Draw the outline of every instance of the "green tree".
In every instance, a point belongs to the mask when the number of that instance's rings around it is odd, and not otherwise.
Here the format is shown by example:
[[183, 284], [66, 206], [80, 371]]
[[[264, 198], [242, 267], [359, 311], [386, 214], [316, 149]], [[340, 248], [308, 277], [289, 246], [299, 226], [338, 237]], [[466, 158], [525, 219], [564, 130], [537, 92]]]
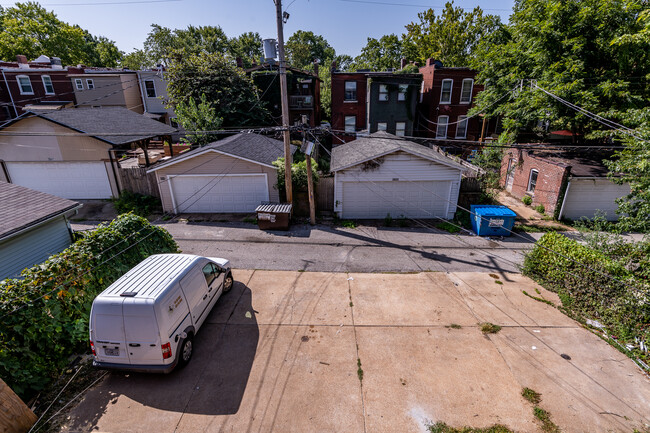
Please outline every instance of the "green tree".
[[392, 34], [383, 36], [379, 39], [372, 38], [368, 38], [366, 46], [362, 49], [361, 54], [354, 59], [353, 69], [370, 69], [374, 71], [384, 71], [392, 68], [399, 69], [402, 56], [403, 58], [402, 47], [402, 43], [397, 35]]
[[317, 35], [310, 31], [306, 31], [298, 30], [288, 39], [285, 45], [288, 63], [294, 67], [305, 70], [313, 70], [313, 60], [319, 60], [321, 65], [329, 65], [336, 55], [334, 48], [330, 46], [326, 39], [323, 36]]
[[[308, 178], [307, 171], [306, 156], [300, 153], [297, 153], [292, 164], [291, 173], [293, 191], [306, 191], [308, 187]], [[272, 163], [277, 169], [277, 186], [282, 198], [285, 194], [285, 168], [284, 159], [282, 156]], [[315, 185], [317, 184], [319, 179], [317, 162], [312, 157], [311, 161], [312, 165], [312, 179]]]
[[213, 131], [221, 129], [223, 118], [217, 116], [216, 110], [211, 103], [207, 101], [206, 95], [202, 94], [198, 105], [193, 97], [189, 97], [187, 101], [180, 101], [175, 107], [175, 111], [178, 121], [188, 133], [188, 138], [182, 141], [202, 146], [217, 140], [217, 135], [206, 132], [197, 132], [200, 131]]
[[230, 39], [229, 44], [229, 54], [234, 58], [241, 58], [245, 68], [251, 67], [254, 61], [259, 61], [262, 55], [262, 39], [258, 32], [246, 32], [237, 37]]
[[418, 14], [419, 22], [412, 22], [406, 26], [406, 32], [403, 36], [403, 50], [404, 56], [411, 61], [416, 61], [423, 65], [428, 58], [434, 58], [441, 61], [445, 66], [460, 67], [468, 66], [470, 59], [474, 56], [476, 48], [481, 39], [496, 29], [501, 21], [497, 15], [483, 14], [482, 9], [478, 6], [468, 13], [462, 7], [454, 7], [453, 2], [447, 2], [439, 17], [432, 8]]
[[[336, 63], [336, 69], [343, 72], [351, 70], [354, 60], [350, 55], [344, 54], [334, 56], [334, 60]], [[330, 64], [325, 64], [321, 65], [321, 69], [327, 69], [331, 68], [331, 61]]]
[[[605, 2], [597, 0], [568, 1], [550, 0], [517, 0], [509, 23], [486, 36], [481, 42], [472, 63], [479, 72], [480, 81], [488, 83], [486, 89], [478, 95], [476, 112], [487, 108], [489, 116], [502, 116], [502, 125], [509, 139], [514, 140], [522, 133], [537, 133], [539, 140], [544, 137], [545, 130], [537, 126], [549, 124], [549, 130], [566, 129], [573, 131], [575, 140], [588, 139], [609, 140], [615, 133], [609, 128], [555, 100], [534, 87], [527, 79], [534, 79], [537, 85], [558, 96], [603, 117], [621, 119], [626, 110], [644, 107], [648, 102], [647, 78], [650, 68], [647, 39], [645, 43], [631, 43], [639, 40], [647, 29], [647, 22], [638, 19], [647, 16], [647, 3], [642, 0], [613, 0]], [[509, 97], [498, 100], [518, 84], [522, 86]]]
[[124, 55], [120, 62], [120, 66], [127, 69], [136, 70], [143, 69], [149, 67], [150, 62], [146, 53], [142, 50], [135, 50], [132, 52]]
[[[259, 101], [259, 93], [253, 82], [246, 74], [224, 55], [219, 53], [197, 54], [188, 54], [182, 51], [173, 53], [166, 75], [168, 82], [168, 95], [170, 105], [174, 107], [181, 106], [192, 98], [197, 101], [210, 105], [214, 110], [214, 116], [223, 119], [222, 127], [235, 127], [264, 125], [268, 123], [268, 112]], [[204, 94], [206, 99], [201, 99]]]
[[54, 13], [47, 10], [34, 1], [24, 3], [17, 3], [12, 7], [0, 10], [0, 58], [10, 60], [21, 53], [30, 59], [34, 59], [41, 55], [46, 55], [50, 57], [60, 57], [63, 63], [67, 65], [82, 63], [95, 66], [115, 66], [121, 57], [121, 53], [112, 41], [102, 37], [97, 38], [77, 26], [73, 26], [58, 19]]

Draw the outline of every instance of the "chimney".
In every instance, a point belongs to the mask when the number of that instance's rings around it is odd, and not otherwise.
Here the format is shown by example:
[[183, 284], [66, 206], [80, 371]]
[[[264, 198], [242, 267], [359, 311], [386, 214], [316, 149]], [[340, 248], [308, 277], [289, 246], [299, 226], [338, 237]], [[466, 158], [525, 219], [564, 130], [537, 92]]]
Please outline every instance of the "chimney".
[[400, 63], [400, 69], [404, 69], [407, 64], [407, 59], [405, 58], [401, 58]]
[[313, 62], [314, 68], [314, 75], [317, 76], [319, 75], [319, 60], [315, 59]]
[[241, 57], [237, 57], [236, 60], [237, 67], [242, 68], [243, 70], [244, 66], [243, 61]]
[[337, 69], [337, 63], [336, 61], [332, 61], [331, 66], [331, 72], [335, 72]]
[[28, 64], [28, 61], [25, 55], [16, 55], [16, 59], [17, 63], [22, 64]]
[[435, 61], [435, 59], [433, 58], [428, 58], [426, 61], [426, 66], [433, 66]]

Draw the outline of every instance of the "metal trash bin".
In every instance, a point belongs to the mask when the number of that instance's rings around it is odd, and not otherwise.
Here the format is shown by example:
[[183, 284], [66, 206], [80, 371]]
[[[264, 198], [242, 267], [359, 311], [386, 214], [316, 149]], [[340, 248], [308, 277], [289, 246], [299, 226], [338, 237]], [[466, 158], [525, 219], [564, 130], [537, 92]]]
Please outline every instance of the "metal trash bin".
[[264, 230], [289, 230], [289, 226], [292, 210], [292, 204], [261, 204], [256, 208], [257, 220], [259, 229]]
[[471, 217], [472, 227], [476, 234], [480, 236], [510, 236], [516, 217], [516, 213], [507, 207], [499, 205], [471, 205]]

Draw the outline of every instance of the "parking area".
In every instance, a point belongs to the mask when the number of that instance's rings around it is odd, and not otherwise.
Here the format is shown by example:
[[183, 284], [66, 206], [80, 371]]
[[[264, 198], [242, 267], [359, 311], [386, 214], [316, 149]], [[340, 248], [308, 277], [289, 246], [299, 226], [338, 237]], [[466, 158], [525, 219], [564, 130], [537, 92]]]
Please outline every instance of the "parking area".
[[[541, 431], [530, 404], [520, 394], [524, 386], [542, 394], [541, 405], [564, 432], [631, 431], [650, 423], [650, 381], [629, 359], [553, 307], [522, 294], [523, 290], [557, 303], [557, 297], [519, 274], [457, 273], [432, 272], [393, 274], [234, 270], [236, 286], [219, 301], [196, 338], [194, 358], [186, 368], [167, 375], [109, 373], [71, 412], [65, 431], [128, 432], [424, 432], [428, 424], [439, 421], [455, 426], [483, 427], [499, 423], [521, 432]], [[489, 322], [502, 326], [499, 333], [484, 335], [478, 323]]]

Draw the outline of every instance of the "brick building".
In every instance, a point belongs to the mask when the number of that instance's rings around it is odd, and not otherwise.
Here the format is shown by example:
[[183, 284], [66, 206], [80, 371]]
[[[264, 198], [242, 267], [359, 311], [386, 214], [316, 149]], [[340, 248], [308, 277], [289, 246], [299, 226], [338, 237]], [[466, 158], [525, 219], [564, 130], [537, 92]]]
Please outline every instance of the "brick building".
[[73, 87], [68, 77], [68, 73], [79, 73], [83, 69], [72, 67], [62, 67], [60, 59], [54, 57], [41, 56], [36, 60], [28, 62], [26, 57], [18, 54], [16, 62], [0, 61], [0, 70], [2, 74], [0, 85], [0, 121], [11, 119], [23, 114], [25, 107], [33, 109], [52, 109], [75, 104], [75, 96]]
[[349, 142], [356, 139], [357, 133], [368, 134], [383, 130], [398, 136], [414, 136], [414, 120], [416, 116], [417, 95], [421, 86], [422, 78], [420, 74], [405, 74], [390, 72], [381, 72], [359, 71], [354, 73], [340, 72], [333, 71], [331, 82], [331, 109], [332, 113], [331, 120], [332, 128], [341, 141]]

